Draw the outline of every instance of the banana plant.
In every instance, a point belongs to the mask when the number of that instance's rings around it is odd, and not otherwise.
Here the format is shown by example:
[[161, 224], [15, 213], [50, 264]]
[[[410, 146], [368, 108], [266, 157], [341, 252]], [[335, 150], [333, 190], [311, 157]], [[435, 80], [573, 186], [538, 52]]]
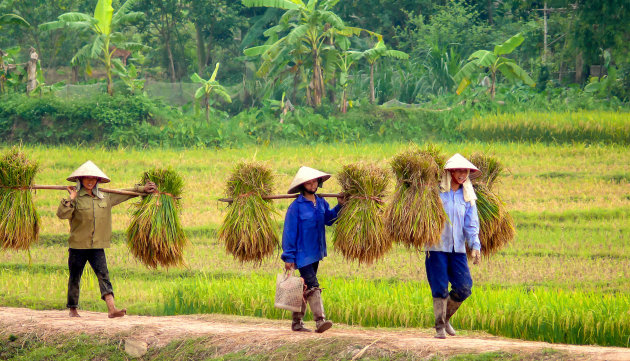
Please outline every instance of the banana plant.
[[140, 73], [134, 64], [129, 64], [126, 68], [120, 59], [114, 59], [113, 62], [114, 67], [113, 71], [126, 85], [128, 90], [131, 94], [135, 94], [137, 90], [142, 91], [145, 85], [146, 79], [139, 79]]
[[[0, 95], [7, 91], [5, 84], [12, 81], [9, 70], [15, 68], [15, 64], [14, 64], [16, 56], [12, 50], [17, 49], [16, 53], [19, 52], [19, 47], [11, 48], [5, 52], [0, 48]], [[4, 14], [0, 16], [0, 32], [5, 25], [13, 25], [26, 27], [30, 27], [30, 24], [23, 18], [15, 14]], [[12, 64], [8, 62], [14, 62]]]
[[4, 25], [15, 25], [19, 26], [30, 27], [30, 24], [23, 18], [18, 15], [14, 14], [2, 14], [4, 15], [0, 15], [0, 30], [2, 29]]
[[347, 90], [349, 83], [349, 73], [352, 66], [358, 61], [364, 57], [364, 53], [356, 51], [349, 51], [343, 47], [341, 51], [337, 53], [337, 60], [336, 65], [340, 71], [339, 76], [339, 84], [342, 89], [342, 95], [340, 105], [339, 107], [342, 113], [347, 113]]
[[614, 85], [617, 80], [617, 68], [611, 65], [611, 61], [612, 57], [609, 51], [605, 50], [603, 53], [604, 64], [607, 74], [600, 77], [590, 77], [589, 82], [584, 88], [584, 91], [588, 93], [595, 94], [600, 97], [610, 96], [610, 90]]
[[490, 93], [493, 100], [495, 96], [496, 82], [497, 73], [501, 73], [507, 80], [515, 81], [519, 80], [532, 87], [535, 87], [535, 83], [527, 73], [512, 59], [507, 58], [503, 56], [511, 53], [524, 41], [524, 37], [519, 33], [506, 41], [502, 44], [495, 46], [494, 51], [482, 50], [475, 51], [468, 59], [468, 63], [466, 63], [454, 77], [455, 82], [459, 84], [456, 92], [459, 96], [471, 83], [472, 75], [480, 69], [485, 70], [490, 73], [491, 81]]
[[378, 60], [383, 57], [388, 57], [401, 60], [405, 60], [409, 58], [408, 54], [398, 50], [388, 49], [382, 40], [376, 43], [373, 48], [367, 50], [363, 52], [363, 58], [365, 58], [370, 66], [370, 102], [374, 104], [375, 98], [374, 75], [374, 71], [375, 65]]
[[145, 15], [141, 12], [130, 12], [131, 7], [139, 0], [128, 0], [114, 13], [111, 0], [98, 0], [93, 16], [84, 13], [74, 12], [66, 13], [59, 16], [57, 21], [41, 24], [40, 29], [44, 31], [66, 28], [75, 31], [89, 31], [93, 33], [92, 41], [81, 48], [74, 56], [70, 63], [75, 64], [83, 62], [87, 59], [97, 59], [105, 66], [107, 77], [107, 93], [112, 96], [114, 92], [112, 78], [112, 55], [117, 48], [130, 51], [147, 50], [146, 46], [138, 43], [127, 42], [125, 36], [119, 31], [126, 25], [138, 21]]
[[4, 50], [0, 49], [0, 95], [8, 92], [7, 83], [12, 87], [17, 87], [20, 82], [20, 77], [23, 76], [24, 68], [16, 65], [16, 60], [20, 52], [20, 46], [16, 46]]
[[209, 80], [204, 80], [195, 72], [191, 77], [192, 82], [203, 84], [195, 93], [194, 97], [197, 102], [203, 99], [203, 104], [205, 108], [206, 120], [209, 121], [210, 101], [210, 97], [213, 93], [223, 98], [226, 102], [231, 103], [232, 101], [230, 96], [226, 89], [221, 85], [219, 83], [216, 79], [220, 63], [217, 63], [215, 67], [214, 71]]
[[37, 83], [36, 87], [32, 90], [30, 94], [39, 93], [40, 98], [45, 92], [49, 93], [53, 93], [62, 90], [65, 86], [65, 81], [61, 81], [53, 84], [47, 85], [45, 79], [42, 69], [40, 61], [38, 59], [36, 67], [36, 75]]
[[278, 24], [266, 30], [264, 34], [268, 39], [267, 44], [246, 49], [244, 53], [248, 56], [261, 56], [262, 62], [258, 72], [259, 76], [264, 76], [281, 62], [286, 60], [285, 54], [290, 54], [294, 63], [304, 64], [309, 63], [311, 68], [309, 82], [308, 101], [311, 106], [318, 107], [321, 103], [324, 96], [324, 77], [322, 69], [324, 67], [322, 53], [331, 48], [330, 39], [340, 36], [350, 37], [365, 32], [382, 40], [382, 35], [364, 29], [346, 26], [341, 18], [331, 10], [340, 0], [310, 0], [306, 3], [301, 0], [241, 0], [244, 5], [250, 7], [261, 7], [276, 8], [286, 10], [280, 19]]

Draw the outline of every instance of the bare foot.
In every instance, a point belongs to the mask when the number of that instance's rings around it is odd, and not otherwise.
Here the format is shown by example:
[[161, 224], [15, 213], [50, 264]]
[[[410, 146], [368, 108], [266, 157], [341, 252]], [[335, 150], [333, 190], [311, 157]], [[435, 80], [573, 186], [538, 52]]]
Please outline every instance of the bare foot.
[[126, 315], [126, 309], [121, 309], [123, 310], [116, 310], [112, 312], [109, 312], [108, 315], [109, 318], [115, 318], [122, 317]]
[[78, 313], [77, 308], [70, 308], [69, 311], [69, 316], [72, 317], [80, 317], [80, 315]]

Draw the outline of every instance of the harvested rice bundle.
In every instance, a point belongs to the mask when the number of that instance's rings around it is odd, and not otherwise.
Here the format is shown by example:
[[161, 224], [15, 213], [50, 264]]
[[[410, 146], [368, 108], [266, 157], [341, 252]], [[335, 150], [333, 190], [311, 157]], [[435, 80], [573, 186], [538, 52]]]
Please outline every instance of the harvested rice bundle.
[[490, 155], [482, 153], [474, 153], [470, 156], [470, 160], [481, 172], [480, 176], [472, 180], [474, 185], [483, 184], [491, 190], [500, 176], [502, 176], [505, 170], [504, 166], [494, 157]]
[[488, 257], [496, 252], [512, 240], [515, 235], [515, 230], [512, 218], [506, 210], [505, 205], [492, 189], [495, 184], [504, 171], [503, 165], [494, 157], [490, 155], [479, 153], [474, 153], [469, 160], [481, 170], [481, 176], [472, 180], [473, 186], [478, 199], [476, 200], [480, 224], [480, 231], [479, 235], [481, 246], [481, 252], [483, 256]]
[[383, 217], [384, 213], [384, 203], [382, 199], [386, 194], [386, 190], [389, 179], [389, 175], [385, 170], [373, 165], [359, 163], [344, 166], [337, 177], [342, 188], [342, 192], [347, 198], [336, 223], [333, 238], [335, 249], [339, 250], [347, 260], [370, 264], [384, 255], [392, 247], [392, 240], [385, 226]]
[[179, 213], [181, 206], [177, 198], [181, 195], [183, 188], [183, 180], [174, 170], [157, 168], [144, 173], [141, 184], [151, 181], [156, 184], [158, 191], [143, 197], [136, 205], [137, 209], [132, 213], [132, 220], [127, 230], [127, 242], [130, 250], [134, 256], [149, 268], [178, 266], [184, 264], [183, 251], [188, 242], [179, 218]]
[[0, 240], [3, 249], [24, 250], [29, 250], [31, 245], [37, 241], [39, 236], [39, 226], [40, 220], [35, 207], [30, 189], [38, 169], [38, 164], [28, 159], [18, 148], [14, 147], [5, 153], [0, 159], [0, 213], [2, 217], [0, 221]]
[[445, 157], [436, 146], [429, 145], [423, 150], [416, 147], [411, 148], [398, 155], [392, 160], [391, 165], [397, 180], [396, 190], [391, 203], [386, 211], [386, 226], [393, 240], [420, 250], [427, 246], [432, 246], [440, 243], [442, 230], [447, 219], [439, 194], [438, 186], [440, 173], [445, 161]]
[[227, 188], [227, 195], [233, 199], [228, 208], [228, 212], [218, 234], [219, 241], [224, 243], [227, 251], [241, 262], [259, 262], [272, 254], [279, 244], [279, 237], [271, 215], [275, 212], [271, 200], [263, 200], [263, 196], [271, 194], [273, 190], [273, 173], [268, 167], [260, 163], [254, 162], [250, 163], [241, 163], [236, 166], [228, 181]]

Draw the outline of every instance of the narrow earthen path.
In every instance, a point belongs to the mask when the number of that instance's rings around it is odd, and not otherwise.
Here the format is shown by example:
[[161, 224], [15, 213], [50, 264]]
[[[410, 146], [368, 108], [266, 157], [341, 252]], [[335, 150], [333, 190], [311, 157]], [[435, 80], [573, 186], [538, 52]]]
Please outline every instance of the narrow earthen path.
[[117, 335], [145, 342], [151, 347], [161, 347], [174, 340], [212, 336], [242, 346], [256, 347], [260, 344], [277, 345], [287, 342], [318, 338], [323, 339], [346, 338], [369, 345], [377, 344], [379, 348], [395, 351], [408, 351], [419, 355], [473, 353], [500, 351], [512, 353], [539, 353], [546, 349], [558, 350], [572, 360], [630, 360], [630, 349], [614, 347], [580, 346], [516, 340], [480, 334], [468, 334], [463, 336], [450, 337], [446, 340], [436, 340], [428, 330], [397, 329], [381, 329], [338, 326], [323, 334], [307, 333], [295, 333], [288, 330], [290, 321], [277, 321], [244, 317], [216, 315], [168, 316], [164, 317], [144, 316], [128, 316], [118, 319], [108, 319], [105, 313], [89, 312], [83, 311], [80, 318], [69, 318], [66, 311], [52, 310], [40, 311], [23, 308], [0, 307], [0, 333], [35, 333], [39, 335], [64, 334], [74, 334]]

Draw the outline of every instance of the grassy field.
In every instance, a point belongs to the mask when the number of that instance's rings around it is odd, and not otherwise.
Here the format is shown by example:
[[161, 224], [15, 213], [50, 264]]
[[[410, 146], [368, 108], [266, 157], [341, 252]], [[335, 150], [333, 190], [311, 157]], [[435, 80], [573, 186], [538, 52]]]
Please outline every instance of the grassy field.
[[[517, 236], [514, 243], [492, 258], [471, 269], [475, 284], [473, 294], [453, 320], [455, 327], [526, 339], [583, 344], [630, 346], [630, 228], [630, 153], [625, 145], [566, 145], [467, 143], [442, 145], [448, 153], [460, 152], [465, 155], [476, 150], [494, 152], [511, 171], [498, 186], [499, 193], [515, 217]], [[274, 275], [281, 270], [280, 253], [259, 265], [240, 264], [232, 259], [217, 242], [215, 233], [225, 213], [225, 205], [215, 201], [223, 195], [226, 178], [236, 162], [243, 159], [267, 161], [277, 173], [277, 192], [284, 192], [300, 165], [304, 164], [335, 173], [346, 163], [367, 159], [385, 166], [393, 155], [405, 148], [406, 144], [278, 146], [217, 150], [121, 150], [29, 147], [24, 150], [42, 164], [37, 184], [65, 184], [65, 177], [88, 158], [99, 165], [113, 180], [111, 187], [128, 187], [138, 181], [142, 172], [153, 166], [169, 166], [181, 172], [186, 182], [182, 220], [193, 245], [186, 252], [187, 268], [152, 271], [146, 269], [132, 258], [124, 242], [124, 230], [129, 220], [129, 202], [114, 209], [114, 246], [106, 252], [118, 302], [134, 314], [162, 315], [211, 312], [289, 319], [289, 314], [273, 308]], [[320, 276], [329, 316], [336, 322], [385, 327], [431, 327], [431, 298], [424, 270], [424, 256], [397, 246], [382, 260], [372, 266], [347, 263], [330, 247], [329, 256], [321, 265]], [[63, 192], [39, 191], [35, 198], [42, 220], [41, 243], [31, 251], [32, 265], [25, 253], [0, 253], [0, 302], [4, 305], [37, 308], [64, 308], [67, 280], [67, 221], [56, 220], [55, 211]], [[90, 273], [84, 276], [81, 306], [86, 309], [104, 310], [95, 277]], [[277, 219], [279, 228], [289, 201], [276, 202], [281, 214]], [[333, 180], [325, 184], [325, 192], [339, 190], [338, 184]]]
[[460, 126], [460, 130], [470, 138], [485, 141], [524, 141], [574, 143], [575, 142], [630, 145], [630, 112], [581, 111], [564, 113], [544, 112], [527, 112], [516, 114], [503, 113], [505, 114], [476, 116], [463, 122]]

